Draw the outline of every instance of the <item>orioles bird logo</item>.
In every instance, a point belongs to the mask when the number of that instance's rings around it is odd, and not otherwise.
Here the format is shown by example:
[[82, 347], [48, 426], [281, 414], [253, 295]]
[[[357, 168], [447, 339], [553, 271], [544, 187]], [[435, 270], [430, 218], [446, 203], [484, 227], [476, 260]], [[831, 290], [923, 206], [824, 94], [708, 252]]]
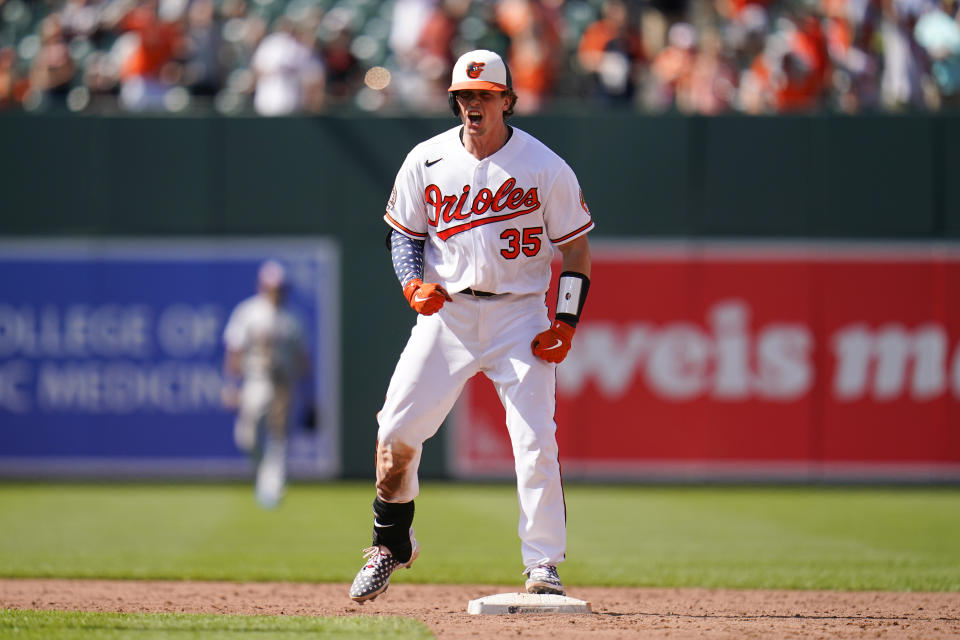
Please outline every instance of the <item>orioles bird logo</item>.
[[485, 65], [485, 62], [471, 62], [466, 69], [466, 73], [470, 79], [474, 79], [478, 78], [481, 74]]

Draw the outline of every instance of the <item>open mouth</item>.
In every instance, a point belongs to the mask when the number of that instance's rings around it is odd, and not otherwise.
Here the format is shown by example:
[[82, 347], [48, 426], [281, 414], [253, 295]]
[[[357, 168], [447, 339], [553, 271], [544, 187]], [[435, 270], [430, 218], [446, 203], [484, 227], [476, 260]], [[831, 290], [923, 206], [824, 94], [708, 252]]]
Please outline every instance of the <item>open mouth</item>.
[[470, 110], [467, 112], [467, 116], [471, 124], [478, 124], [481, 122], [483, 117], [481, 112], [477, 110]]

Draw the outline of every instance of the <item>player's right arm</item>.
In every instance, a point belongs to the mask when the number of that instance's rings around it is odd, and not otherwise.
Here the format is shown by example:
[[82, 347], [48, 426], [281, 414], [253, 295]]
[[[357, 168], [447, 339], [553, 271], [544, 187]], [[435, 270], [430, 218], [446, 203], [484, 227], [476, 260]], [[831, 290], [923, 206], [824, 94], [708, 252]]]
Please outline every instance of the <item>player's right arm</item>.
[[394, 229], [391, 233], [391, 253], [394, 269], [402, 287], [404, 295], [411, 307], [419, 313], [425, 315], [430, 315], [438, 311], [443, 306], [444, 302], [453, 300], [441, 285], [434, 283], [423, 284], [423, 270], [424, 241], [413, 239]]
[[426, 212], [424, 208], [422, 175], [418, 153], [411, 152], [407, 157], [397, 176], [383, 219], [392, 229], [390, 236], [390, 248], [394, 268], [405, 297], [412, 308], [424, 316], [438, 312], [445, 302], [453, 300], [440, 284], [423, 282], [425, 242], [428, 236]]
[[232, 312], [225, 328], [223, 338], [225, 349], [223, 368], [223, 385], [221, 391], [221, 400], [224, 407], [235, 411], [240, 406], [240, 388], [243, 372], [244, 351], [246, 340], [245, 322], [243, 318], [243, 303]]

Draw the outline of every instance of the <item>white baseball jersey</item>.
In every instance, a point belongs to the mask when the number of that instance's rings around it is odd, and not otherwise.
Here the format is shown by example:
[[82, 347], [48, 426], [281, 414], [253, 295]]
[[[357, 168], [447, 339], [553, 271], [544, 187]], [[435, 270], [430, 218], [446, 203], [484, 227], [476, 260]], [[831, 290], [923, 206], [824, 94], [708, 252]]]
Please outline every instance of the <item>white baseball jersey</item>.
[[246, 379], [254, 378], [267, 379], [277, 382], [293, 382], [296, 378], [300, 355], [304, 347], [302, 328], [296, 317], [284, 308], [277, 308], [261, 295], [255, 295], [241, 302], [233, 311], [224, 330], [224, 341], [226, 348], [243, 353], [243, 374]]
[[424, 281], [439, 283], [452, 293], [468, 288], [487, 292], [523, 294], [546, 293], [549, 284], [553, 245], [566, 243], [590, 231], [594, 226], [574, 172], [558, 155], [532, 136], [513, 126], [513, 134], [501, 150], [480, 161], [465, 149], [459, 137], [459, 125], [412, 148], [400, 170], [384, 218], [396, 230], [412, 238], [425, 241]]

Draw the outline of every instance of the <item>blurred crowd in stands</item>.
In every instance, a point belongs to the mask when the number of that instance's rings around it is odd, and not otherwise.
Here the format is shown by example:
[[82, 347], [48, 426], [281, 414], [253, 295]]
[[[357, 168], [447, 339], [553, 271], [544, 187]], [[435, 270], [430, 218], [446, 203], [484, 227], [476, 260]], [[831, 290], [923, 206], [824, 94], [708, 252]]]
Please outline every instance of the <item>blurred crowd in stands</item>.
[[[518, 114], [599, 106], [648, 113], [675, 111], [690, 114], [925, 111], [960, 110], [960, 0], [445, 0], [0, 0], [0, 110], [95, 113], [216, 111], [225, 114], [285, 115], [351, 111], [430, 114], [447, 111], [445, 94], [453, 61], [464, 51], [484, 47], [506, 55], [518, 96]], [[382, 66], [390, 72], [388, 85], [381, 70], [377, 83], [364, 82], [367, 70]]]

